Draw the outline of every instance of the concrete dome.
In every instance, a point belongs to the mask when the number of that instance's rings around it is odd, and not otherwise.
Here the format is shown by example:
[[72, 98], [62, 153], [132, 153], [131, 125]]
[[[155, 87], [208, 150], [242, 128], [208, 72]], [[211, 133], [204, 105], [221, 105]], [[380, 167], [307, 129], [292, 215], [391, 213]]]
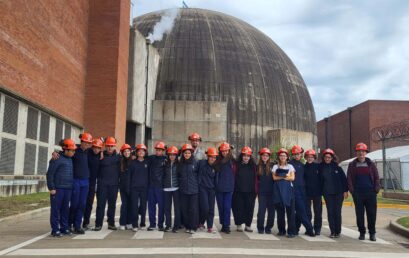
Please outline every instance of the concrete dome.
[[[287, 55], [268, 37], [257, 29], [243, 21], [234, 17], [218, 12], [200, 9], [189, 8], [181, 9], [169, 34], [165, 34], [162, 40], [154, 42], [154, 46], [158, 49], [160, 56], [159, 71], [155, 99], [160, 100], [219, 101], [226, 101], [228, 105], [228, 118], [227, 133], [228, 141], [240, 147], [246, 145], [258, 148], [267, 145], [267, 131], [275, 129], [289, 129], [316, 134], [316, 123], [314, 110], [311, 99], [305, 84], [299, 72]], [[154, 25], [159, 21], [164, 11], [160, 11], [146, 14], [135, 19], [134, 23], [137, 29], [145, 36], [152, 32]]]

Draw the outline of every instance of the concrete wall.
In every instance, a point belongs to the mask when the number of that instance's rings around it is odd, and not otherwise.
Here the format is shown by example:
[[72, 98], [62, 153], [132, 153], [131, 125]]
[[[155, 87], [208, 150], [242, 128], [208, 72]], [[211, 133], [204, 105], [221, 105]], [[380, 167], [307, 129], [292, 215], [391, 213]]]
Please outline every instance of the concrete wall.
[[199, 133], [202, 137], [202, 147], [215, 147], [227, 139], [227, 102], [199, 101], [177, 101], [155, 100], [153, 103], [153, 127], [152, 140], [149, 145], [151, 150], [152, 143], [160, 140], [165, 142], [168, 146], [171, 145], [181, 146], [183, 144], [188, 142], [188, 136], [193, 132]]
[[314, 148], [316, 148], [316, 144], [317, 140], [315, 135], [309, 132], [304, 132], [287, 129], [275, 129], [267, 131], [268, 147], [272, 148], [277, 146], [282, 147], [291, 147], [296, 144], [301, 146], [304, 150]]

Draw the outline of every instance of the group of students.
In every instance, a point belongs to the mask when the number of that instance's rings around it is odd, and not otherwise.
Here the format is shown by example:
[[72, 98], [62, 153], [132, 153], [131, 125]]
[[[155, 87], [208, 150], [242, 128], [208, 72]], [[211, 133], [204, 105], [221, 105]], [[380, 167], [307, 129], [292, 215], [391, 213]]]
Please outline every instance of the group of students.
[[63, 152], [53, 154], [47, 174], [47, 184], [50, 191], [52, 235], [58, 237], [64, 234], [84, 234], [89, 227], [91, 212], [95, 194], [97, 198], [95, 227], [91, 230], [99, 231], [102, 227], [107, 203], [107, 215], [108, 229], [117, 230], [115, 223], [115, 214], [118, 190], [121, 198], [119, 229], [137, 231], [146, 226], [145, 217], [148, 209], [149, 219], [148, 231], [157, 230], [176, 233], [183, 227], [187, 233], [194, 234], [198, 229], [213, 233], [215, 203], [217, 203], [222, 233], [230, 234], [230, 220], [232, 211], [237, 231], [253, 232], [252, 223], [256, 197], [258, 201], [257, 230], [258, 234], [272, 234], [276, 213], [277, 219], [278, 235], [292, 238], [299, 234], [302, 224], [305, 228], [305, 234], [311, 237], [321, 234], [322, 222], [322, 196], [326, 203], [331, 238], [340, 238], [342, 218], [342, 206], [344, 199], [348, 197], [348, 191], [352, 192], [361, 240], [365, 239], [366, 230], [363, 213], [367, 212], [370, 240], [375, 241], [376, 205], [376, 195], [380, 189], [378, 172], [373, 162], [365, 156], [369, 149], [362, 142], [356, 146], [357, 158], [349, 164], [347, 177], [341, 167], [339, 167], [333, 150], [327, 149], [322, 152], [322, 161], [318, 164], [316, 152], [311, 149], [305, 151], [298, 145], [293, 146], [290, 153], [284, 148], [280, 148], [274, 157], [268, 148], [263, 148], [258, 151], [259, 161], [255, 161], [252, 149], [247, 146], [242, 148], [238, 158], [234, 158], [231, 145], [225, 141], [217, 148], [208, 148], [205, 153], [199, 146], [202, 139], [196, 132], [189, 136], [190, 144], [184, 144], [180, 150], [174, 146], [166, 147], [162, 141], [154, 144], [155, 153], [148, 156], [147, 146], [139, 144], [133, 149], [129, 144], [123, 144], [118, 154], [115, 147], [117, 141], [112, 137], [107, 137], [103, 143], [101, 139], [93, 139], [89, 133], [83, 133], [80, 137], [82, 143], [78, 145], [71, 139], [64, 139], [61, 144]]

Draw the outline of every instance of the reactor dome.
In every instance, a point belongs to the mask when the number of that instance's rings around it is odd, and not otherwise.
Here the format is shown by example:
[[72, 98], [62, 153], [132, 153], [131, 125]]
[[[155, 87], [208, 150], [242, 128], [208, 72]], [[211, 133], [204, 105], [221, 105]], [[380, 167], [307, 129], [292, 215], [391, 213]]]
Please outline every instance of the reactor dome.
[[[249, 145], [255, 148], [259, 148], [267, 144], [267, 131], [277, 129], [288, 129], [316, 134], [316, 124], [315, 113], [309, 93], [301, 75], [291, 60], [273, 40], [254, 27], [239, 19], [219, 12], [193, 8], [179, 9], [179, 13], [170, 32], [165, 34], [161, 40], [153, 43], [160, 55], [159, 68], [155, 100], [220, 101], [226, 101], [228, 106], [227, 129], [227, 140], [239, 147]], [[137, 29], [146, 37], [151, 33], [165, 11], [158, 11], [135, 18], [134, 23]]]

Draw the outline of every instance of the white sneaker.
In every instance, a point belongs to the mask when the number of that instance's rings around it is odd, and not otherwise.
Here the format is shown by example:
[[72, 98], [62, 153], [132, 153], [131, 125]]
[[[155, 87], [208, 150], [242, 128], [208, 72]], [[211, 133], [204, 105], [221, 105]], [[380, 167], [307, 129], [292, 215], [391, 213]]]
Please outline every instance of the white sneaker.
[[132, 228], [133, 233], [134, 232], [138, 232], [138, 227], [134, 227], [136, 228]]
[[133, 229], [132, 224], [128, 224], [127, 226], [126, 224], [126, 230], [132, 230]]
[[119, 230], [126, 230], [125, 226], [121, 225], [119, 226]]
[[242, 225], [237, 225], [237, 231], [239, 232], [243, 232], [243, 230]]

